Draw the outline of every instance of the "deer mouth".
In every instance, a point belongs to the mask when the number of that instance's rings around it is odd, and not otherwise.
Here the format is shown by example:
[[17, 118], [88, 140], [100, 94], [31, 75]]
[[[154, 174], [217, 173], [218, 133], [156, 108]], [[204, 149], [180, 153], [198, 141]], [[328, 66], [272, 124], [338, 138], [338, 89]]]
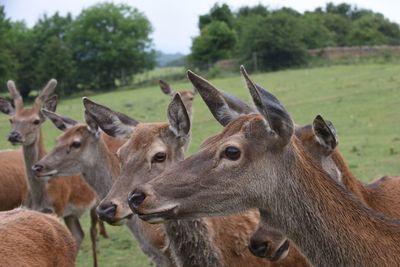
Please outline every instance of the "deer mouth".
[[290, 244], [289, 240], [287, 240], [278, 248], [273, 256], [267, 257], [265, 258], [267, 259], [274, 262], [278, 261], [286, 257], [288, 253]]
[[36, 176], [41, 177], [51, 176], [55, 176], [58, 172], [58, 170], [50, 170], [52, 171], [44, 172], [35, 172]]
[[178, 205], [176, 205], [171, 208], [162, 210], [160, 211], [156, 211], [149, 213], [137, 213], [140, 219], [153, 224], [165, 222], [167, 220], [174, 219], [175, 216], [176, 218], [177, 210]]

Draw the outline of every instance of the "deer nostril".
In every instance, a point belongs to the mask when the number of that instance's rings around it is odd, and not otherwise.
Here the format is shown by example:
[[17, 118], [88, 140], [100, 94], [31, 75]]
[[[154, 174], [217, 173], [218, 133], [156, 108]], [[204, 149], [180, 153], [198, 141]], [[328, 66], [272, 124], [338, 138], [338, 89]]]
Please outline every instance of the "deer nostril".
[[109, 203], [99, 205], [96, 209], [96, 212], [98, 216], [101, 220], [109, 222], [113, 220], [116, 214], [117, 207], [115, 204]]
[[266, 242], [251, 242], [249, 245], [249, 249], [253, 255], [257, 256], [258, 257], [262, 257], [262, 258], [266, 256], [268, 245]]
[[17, 132], [13, 131], [9, 134], [8, 139], [8, 141], [12, 142], [16, 142], [20, 140], [20, 134]]
[[141, 204], [142, 204], [146, 197], [146, 196], [143, 192], [139, 191], [133, 191], [135, 192], [130, 192], [128, 196], [128, 203], [131, 209], [133, 210], [138, 209]]
[[36, 173], [40, 173], [42, 170], [43, 172], [44, 166], [39, 164], [36, 164], [32, 166], [32, 171]]

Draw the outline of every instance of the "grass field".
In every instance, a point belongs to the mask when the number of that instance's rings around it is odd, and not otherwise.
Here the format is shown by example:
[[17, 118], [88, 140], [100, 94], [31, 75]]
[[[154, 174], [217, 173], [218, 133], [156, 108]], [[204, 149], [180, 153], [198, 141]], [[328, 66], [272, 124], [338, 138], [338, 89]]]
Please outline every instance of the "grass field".
[[[318, 113], [332, 121], [338, 130], [340, 147], [352, 170], [360, 180], [367, 182], [383, 175], [400, 175], [400, 65], [388, 64], [373, 65], [339, 66], [313, 69], [293, 70], [253, 75], [253, 79], [276, 95], [290, 111], [297, 124], [309, 124]], [[162, 94], [157, 86], [138, 89], [97, 95], [90, 98], [114, 109], [125, 113], [143, 122], [166, 121], [166, 108], [170, 99]], [[108, 226], [109, 240], [100, 239], [99, 260], [101, 266], [148, 266], [148, 261], [141, 253], [128, 231], [123, 227], [114, 227]], [[192, 143], [189, 152], [193, 153], [207, 136], [218, 132], [222, 129], [214, 120], [199, 96], [195, 101]], [[240, 75], [224, 79], [216, 79], [212, 81], [217, 87], [248, 101], [249, 96]], [[58, 109], [59, 113], [83, 121], [81, 99], [68, 99], [60, 102]], [[90, 254], [89, 237], [88, 232], [78, 258], [78, 266], [91, 266], [92, 262]], [[7, 116], [0, 116], [0, 149], [11, 148], [4, 138], [10, 129]], [[46, 122], [44, 128], [47, 149], [52, 147], [56, 136], [60, 134], [51, 123]], [[176, 88], [190, 88], [189, 83], [172, 84]], [[88, 230], [88, 219], [84, 218], [84, 230]]]

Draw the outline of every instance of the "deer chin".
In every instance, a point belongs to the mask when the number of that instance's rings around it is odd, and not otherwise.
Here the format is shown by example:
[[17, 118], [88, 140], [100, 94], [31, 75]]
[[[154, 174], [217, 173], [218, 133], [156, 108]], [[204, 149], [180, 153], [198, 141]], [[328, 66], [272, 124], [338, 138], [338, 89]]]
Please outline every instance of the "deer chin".
[[129, 219], [131, 219], [133, 215], [132, 213], [131, 213], [126, 216], [122, 218], [114, 218], [114, 219], [110, 221], [105, 221], [109, 224], [113, 226], [121, 226], [127, 223]]
[[161, 223], [165, 222], [166, 220], [175, 219], [176, 216], [178, 211], [178, 205], [176, 204], [169, 204], [157, 209], [151, 210], [144, 212], [139, 212], [137, 213], [140, 219], [152, 224]]

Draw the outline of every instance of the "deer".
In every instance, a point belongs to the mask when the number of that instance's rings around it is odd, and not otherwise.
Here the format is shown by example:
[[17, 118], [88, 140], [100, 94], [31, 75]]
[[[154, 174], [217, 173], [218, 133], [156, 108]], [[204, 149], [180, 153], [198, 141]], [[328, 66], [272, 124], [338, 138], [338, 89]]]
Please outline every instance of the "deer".
[[[106, 107], [91, 101], [84, 103], [86, 111], [89, 112], [103, 131], [115, 137], [130, 137], [126, 144], [119, 149], [118, 154], [122, 167], [120, 175], [116, 180], [107, 196], [102, 201], [97, 209], [100, 218], [110, 221], [119, 221], [133, 215], [127, 204], [126, 198], [130, 187], [150, 179], [184, 158], [185, 143], [189, 141], [190, 127], [191, 123], [180, 95], [176, 93], [167, 110], [168, 118], [168, 123], [140, 123], [134, 126], [124, 123], [120, 117], [122, 114], [111, 110]], [[289, 266], [283, 262], [278, 265], [271, 264], [267, 261], [260, 261], [251, 255], [246, 248], [249, 236], [254, 231], [258, 221], [258, 212], [253, 210], [243, 214], [229, 217], [183, 221], [171, 221], [164, 226], [169, 245], [169, 253], [174, 262], [178, 266]]]
[[[268, 213], [268, 224], [292, 240], [313, 266], [396, 266], [400, 261], [400, 221], [390, 219], [364, 205], [343, 187], [335, 181], [317, 164], [313, 160], [300, 141], [294, 134], [294, 123], [289, 113], [276, 97], [253, 81], [241, 65], [241, 71], [253, 101], [259, 112], [240, 116], [235, 116], [226, 105], [213, 105], [213, 112], [223, 114], [228, 122], [221, 133], [207, 139], [198, 152], [173, 166], [149, 182], [133, 187], [128, 197], [128, 205], [141, 219], [151, 223], [166, 223], [170, 220], [226, 215], [258, 207], [261, 214]], [[188, 70], [188, 77], [206, 103], [213, 95], [209, 94], [212, 84]]]
[[[110, 190], [112, 185], [117, 178], [120, 172], [120, 167], [118, 159], [115, 153], [116, 146], [113, 147], [109, 145], [110, 138], [114, 140], [125, 140], [111, 137], [100, 130], [95, 121], [88, 112], [85, 112], [85, 123], [79, 123], [71, 118], [65, 117], [51, 111], [43, 109], [42, 112], [54, 125], [58, 129], [64, 132], [61, 136], [57, 138], [57, 144], [50, 152], [32, 167], [38, 177], [44, 177], [69, 176], [81, 173], [86, 181], [95, 191], [100, 199], [104, 198]], [[106, 221], [112, 225], [121, 225], [125, 224], [139, 242], [142, 250], [157, 266], [171, 266], [169, 259], [161, 252], [165, 246], [164, 237], [160, 226], [148, 224], [143, 222], [137, 218], [131, 216], [119, 221]], [[129, 125], [138, 125], [137, 121], [121, 113], [119, 118]], [[84, 102], [91, 101], [85, 98]]]
[[[76, 240], [79, 248], [84, 235], [84, 233], [80, 224], [79, 219], [86, 210], [91, 210], [91, 229], [90, 229], [94, 262], [94, 266], [97, 266], [96, 246], [97, 232], [97, 223], [100, 223], [100, 232], [103, 236], [107, 236], [105, 232], [103, 224], [98, 219], [95, 212], [95, 205], [98, 200], [96, 194], [90, 186], [83, 180], [81, 176], [70, 176], [63, 179], [38, 179], [31, 168], [32, 165], [46, 154], [42, 135], [41, 126], [45, 120], [45, 117], [41, 111], [42, 107], [55, 111], [57, 104], [57, 95], [51, 96], [57, 84], [56, 79], [51, 79], [34, 101], [33, 107], [30, 108], [24, 107], [23, 100], [13, 81], [8, 81], [7, 86], [14, 105], [4, 99], [0, 99], [0, 108], [3, 113], [10, 116], [10, 122], [13, 128], [8, 137], [8, 139], [13, 145], [22, 144], [22, 154], [20, 151], [12, 152], [14, 157], [19, 158], [12, 163], [14, 169], [19, 169], [17, 176], [26, 181], [19, 186], [23, 187], [27, 184], [29, 189], [27, 195], [20, 204], [32, 209], [48, 213], [55, 212], [58, 216], [63, 218], [65, 223]], [[23, 168], [20, 162], [24, 162], [25, 175], [21, 177]]]
[[[295, 135], [302, 143], [304, 147], [309, 153], [314, 161], [321, 166], [329, 175], [333, 179], [343, 186], [365, 205], [383, 214], [388, 217], [396, 218], [400, 218], [400, 212], [398, 208], [400, 205], [400, 177], [392, 176], [385, 176], [369, 184], [365, 185], [359, 181], [353, 174], [338, 148], [338, 141], [337, 132], [332, 122], [324, 119], [321, 115], [317, 115], [311, 124], [301, 127], [295, 128]], [[285, 236], [280, 233], [275, 231], [268, 226], [268, 220], [267, 216], [262, 217], [256, 232], [252, 236], [249, 247], [253, 254], [260, 257], [270, 257], [270, 251], [274, 251], [282, 242], [288, 242]], [[287, 255], [287, 251], [282, 256]], [[286, 249], [289, 250], [289, 245]]]
[[8, 211], [4, 211], [0, 212], [0, 233], [2, 240], [0, 247], [0, 254], [2, 257], [1, 266], [49, 266], [71, 267], [75, 266], [75, 261], [77, 254], [77, 247], [74, 239], [66, 227], [58, 221], [58, 219], [54, 216], [22, 208], [19, 208]]

